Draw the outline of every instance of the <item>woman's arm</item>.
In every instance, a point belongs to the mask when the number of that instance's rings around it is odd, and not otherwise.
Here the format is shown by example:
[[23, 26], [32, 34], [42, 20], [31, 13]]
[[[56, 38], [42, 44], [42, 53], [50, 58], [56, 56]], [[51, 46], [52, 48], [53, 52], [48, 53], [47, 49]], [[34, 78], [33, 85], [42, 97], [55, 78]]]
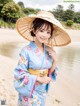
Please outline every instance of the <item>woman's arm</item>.
[[49, 72], [51, 75], [54, 71], [56, 67], [56, 60], [54, 60], [52, 64], [52, 66], [49, 70]]

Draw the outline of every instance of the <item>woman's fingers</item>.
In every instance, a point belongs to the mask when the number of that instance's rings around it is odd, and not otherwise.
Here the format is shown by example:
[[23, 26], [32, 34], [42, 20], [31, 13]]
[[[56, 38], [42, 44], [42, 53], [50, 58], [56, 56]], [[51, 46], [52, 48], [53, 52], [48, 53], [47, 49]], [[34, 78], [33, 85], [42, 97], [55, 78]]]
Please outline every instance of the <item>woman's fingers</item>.
[[51, 78], [46, 76], [42, 77], [38, 77], [37, 81], [40, 83], [45, 83], [46, 84], [50, 82], [51, 80]]
[[53, 50], [48, 50], [48, 53], [52, 53], [56, 54], [57, 53]]
[[49, 51], [49, 55], [56, 55], [56, 53], [52, 51]]
[[44, 84], [45, 82], [46, 84], [50, 82], [51, 80], [51, 78], [50, 77], [46, 77], [44, 80]]
[[48, 80], [50, 81], [46, 81], [43, 83], [47, 84], [52, 80]]

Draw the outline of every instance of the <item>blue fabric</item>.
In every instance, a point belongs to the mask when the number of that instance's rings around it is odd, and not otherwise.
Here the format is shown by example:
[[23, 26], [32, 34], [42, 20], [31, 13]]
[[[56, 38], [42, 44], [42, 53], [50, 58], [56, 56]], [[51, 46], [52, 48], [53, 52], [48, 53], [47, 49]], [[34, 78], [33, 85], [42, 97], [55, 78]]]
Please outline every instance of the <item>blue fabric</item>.
[[22, 86], [19, 85], [23, 82], [19, 80], [15, 80], [14, 83], [15, 89], [21, 94], [28, 97], [32, 97], [32, 95], [35, 85], [36, 77], [33, 75], [29, 75], [28, 77], [28, 81], [29, 80], [27, 84], [23, 84]]
[[[14, 71], [14, 76], [15, 80], [14, 81], [14, 86], [17, 91], [18, 91], [19, 95], [20, 95], [22, 96], [18, 98], [20, 98], [24, 96], [28, 97], [29, 99], [30, 97], [33, 98], [35, 94], [34, 93], [35, 91], [38, 96], [40, 91], [42, 95], [43, 93], [44, 95], [44, 92], [48, 91], [49, 87], [49, 84], [47, 84], [35, 85], [37, 77], [38, 76], [29, 74], [28, 69], [29, 68], [33, 69], [34, 70], [49, 69], [51, 68], [53, 61], [51, 57], [50, 55], [49, 57], [49, 55], [46, 48], [48, 47], [46, 45], [42, 45], [44, 46], [44, 53], [41, 52], [41, 51], [36, 44], [32, 41], [27, 45], [27, 46], [22, 49], [19, 55], [19, 61]], [[58, 70], [57, 66], [54, 72], [53, 72], [51, 76], [54, 82], [56, 79], [56, 75], [57, 75], [56, 73]], [[39, 106], [44, 106], [44, 104], [43, 104]], [[36, 105], [31, 105], [34, 106], [38, 106]]]
[[52, 80], [55, 81], [56, 81], [56, 79], [59, 69], [57, 65], [53, 73], [52, 74]]

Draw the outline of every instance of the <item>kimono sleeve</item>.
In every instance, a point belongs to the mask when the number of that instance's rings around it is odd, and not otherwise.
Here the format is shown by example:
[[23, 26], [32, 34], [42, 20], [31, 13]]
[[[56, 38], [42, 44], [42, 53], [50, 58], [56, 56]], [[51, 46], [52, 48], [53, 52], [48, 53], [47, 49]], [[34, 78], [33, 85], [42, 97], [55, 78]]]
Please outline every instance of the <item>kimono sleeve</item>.
[[53, 81], [57, 81], [56, 80], [59, 70], [58, 66], [57, 65], [54, 71], [51, 75]]
[[[53, 73], [48, 75], [50, 76], [48, 77], [51, 77], [54, 82], [56, 81], [57, 75], [59, 71], [59, 69], [57, 65]], [[50, 87], [50, 83], [46, 85], [46, 90], [48, 93], [48, 91]]]
[[20, 53], [19, 54], [19, 60], [17, 65], [14, 71], [14, 76], [16, 79], [20, 79], [24, 78], [25, 75], [29, 74], [28, 71], [28, 62], [29, 60], [27, 50], [24, 49], [26, 48], [22, 49]]
[[29, 64], [29, 59], [28, 52], [26, 48], [23, 48], [20, 53], [19, 56], [19, 61], [15, 69], [14, 70], [14, 80], [15, 78], [14, 82], [14, 86], [17, 91], [22, 94], [28, 97], [30, 97], [31, 96], [36, 83], [37, 77], [37, 76], [29, 74], [28, 70], [29, 66], [28, 62]]

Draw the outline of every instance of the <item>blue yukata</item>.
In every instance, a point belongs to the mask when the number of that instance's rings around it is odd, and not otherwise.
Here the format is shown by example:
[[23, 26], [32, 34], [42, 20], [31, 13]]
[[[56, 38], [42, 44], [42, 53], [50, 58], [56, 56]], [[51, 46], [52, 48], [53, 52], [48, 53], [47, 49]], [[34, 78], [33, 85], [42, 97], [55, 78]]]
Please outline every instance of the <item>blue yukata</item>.
[[[48, 53], [46, 48], [49, 47], [43, 44], [44, 49], [44, 53], [42, 53], [42, 52], [35, 43], [34, 41], [31, 41], [29, 44], [22, 49], [19, 55], [19, 61], [14, 71], [14, 86], [17, 91], [19, 96], [18, 101], [18, 106], [45, 106], [46, 95], [49, 89], [50, 82], [49, 84], [36, 84], [37, 76], [35, 75], [30, 74], [28, 70], [29, 68], [33, 70], [40, 70], [45, 69], [49, 70], [51, 68], [53, 61], [51, 57]], [[48, 73], [48, 77], [49, 75], [55, 82], [57, 73], [58, 68], [56, 67], [54, 71], [50, 76]]]

